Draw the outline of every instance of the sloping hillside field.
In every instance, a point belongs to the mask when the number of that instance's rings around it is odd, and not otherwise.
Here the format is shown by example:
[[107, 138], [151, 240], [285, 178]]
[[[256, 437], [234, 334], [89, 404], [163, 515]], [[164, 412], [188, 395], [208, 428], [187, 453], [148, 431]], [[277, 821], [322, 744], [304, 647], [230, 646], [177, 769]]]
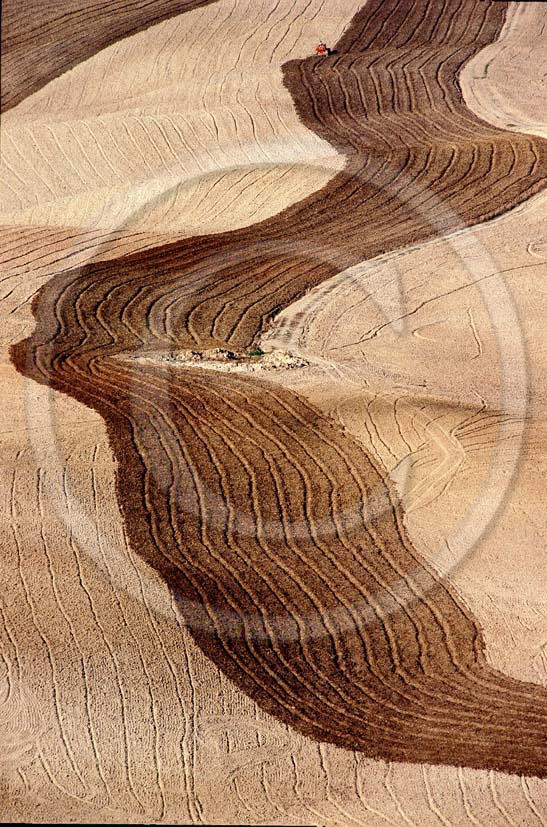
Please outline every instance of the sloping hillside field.
[[545, 301], [547, 297], [547, 4], [485, 0], [221, 0], [29, 3], [7, 0], [2, 16], [1, 347], [2, 579], [0, 602], [0, 810], [3, 820], [326, 825], [545, 825], [547, 821], [547, 525], [544, 484], [547, 468]]

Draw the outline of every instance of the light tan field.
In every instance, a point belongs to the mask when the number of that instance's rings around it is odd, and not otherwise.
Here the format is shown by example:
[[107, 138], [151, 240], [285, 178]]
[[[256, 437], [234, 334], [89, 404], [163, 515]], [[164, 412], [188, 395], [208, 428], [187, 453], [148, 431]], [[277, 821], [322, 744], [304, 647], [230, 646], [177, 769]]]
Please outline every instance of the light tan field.
[[110, 46], [44, 87], [3, 116], [3, 146], [2, 223], [15, 226], [72, 227], [130, 233], [144, 231], [179, 237], [222, 231], [261, 221], [320, 188], [345, 164], [342, 156], [299, 122], [289, 92], [282, 84], [281, 65], [288, 60], [306, 56], [325, 27], [334, 42], [361, 4], [357, 0], [302, 3], [282, 0], [273, 6], [268, 2], [216, 2], [167, 21]]
[[[42, 284], [64, 270], [185, 237], [253, 225], [322, 188], [344, 164], [344, 157], [300, 122], [280, 75], [282, 62], [307, 55], [321, 37], [336, 41], [362, 3], [289, 0], [249, 4], [218, 0], [119, 41], [45, 86], [3, 115], [2, 282], [0, 453], [3, 479], [0, 681], [0, 811], [2, 820], [261, 824], [434, 826], [547, 825], [547, 780], [483, 770], [380, 761], [305, 737], [264, 712], [229, 681], [193, 642], [163, 580], [129, 546], [116, 497], [114, 461], [101, 416], [75, 400], [22, 377], [9, 361], [8, 347], [33, 331], [30, 301]], [[307, 358], [309, 366], [267, 372], [267, 380], [298, 392], [354, 435], [397, 485], [413, 545], [452, 583], [483, 628], [489, 663], [514, 678], [547, 686], [547, 620], [544, 480], [547, 470], [545, 287], [547, 274], [547, 197], [542, 193], [507, 214], [476, 227], [364, 262], [320, 285], [279, 314], [262, 340], [263, 350], [280, 349]], [[510, 5], [501, 38], [469, 62], [460, 78], [467, 106], [480, 117], [500, 127], [546, 136], [545, 95], [547, 9], [518, 3]], [[523, 69], [530, 81], [523, 95]]]

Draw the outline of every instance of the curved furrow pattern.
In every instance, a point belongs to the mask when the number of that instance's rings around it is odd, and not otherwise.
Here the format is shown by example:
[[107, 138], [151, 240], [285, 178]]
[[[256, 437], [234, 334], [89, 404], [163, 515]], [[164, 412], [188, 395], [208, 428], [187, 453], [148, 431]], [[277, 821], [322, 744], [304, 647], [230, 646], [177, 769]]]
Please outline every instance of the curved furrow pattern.
[[2, 10], [2, 73], [3, 77], [0, 112], [8, 110], [53, 79], [112, 43], [161, 21], [214, 0], [149, 0], [145, 3], [128, 3], [123, 0], [94, 0], [92, 7], [83, 5], [81, 0], [66, 0], [61, 7], [36, 0], [23, 4], [15, 0], [6, 0]]
[[337, 38], [362, 4], [357, 0], [275, 0], [217, 0], [135, 34], [99, 52], [18, 105], [3, 117], [1, 210], [0, 222], [8, 226], [77, 227], [97, 230], [99, 237], [119, 227], [128, 237], [137, 232], [156, 233], [155, 245], [256, 224], [322, 188], [344, 166], [344, 158], [307, 128], [297, 116], [292, 99], [283, 82], [281, 67], [288, 59], [305, 57], [316, 32], [327, 24], [333, 38]]
[[346, 168], [327, 187], [276, 218], [244, 230], [180, 242], [59, 275], [41, 290], [34, 301], [35, 335], [12, 348], [18, 370], [93, 407], [104, 417], [118, 464], [118, 492], [132, 546], [168, 580], [193, 636], [205, 653], [266, 710], [309, 736], [384, 759], [463, 765], [537, 775], [547, 775], [547, 696], [538, 687], [509, 679], [487, 666], [479, 626], [449, 587], [428, 568], [406, 538], [394, 493], [360, 445], [296, 395], [259, 381], [189, 368], [162, 367], [153, 356], [176, 348], [249, 347], [276, 312], [312, 286], [367, 257], [492, 217], [543, 187], [547, 168], [547, 142], [496, 129], [478, 120], [465, 108], [456, 78], [465, 61], [499, 35], [506, 4], [466, 0], [429, 1], [371, 0], [353, 21], [331, 58], [290, 62], [284, 75], [304, 122], [347, 156]]

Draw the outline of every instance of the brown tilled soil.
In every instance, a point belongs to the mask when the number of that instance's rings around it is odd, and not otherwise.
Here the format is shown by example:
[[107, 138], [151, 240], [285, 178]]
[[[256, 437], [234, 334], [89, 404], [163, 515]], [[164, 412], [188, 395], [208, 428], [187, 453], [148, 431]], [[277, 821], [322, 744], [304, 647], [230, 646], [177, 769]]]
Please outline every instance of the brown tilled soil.
[[[40, 792], [29, 786], [26, 764], [33, 760], [68, 803], [55, 815], [108, 820], [257, 820], [333, 824], [498, 823], [496, 814], [542, 823], [535, 778], [547, 776], [547, 697], [543, 688], [494, 669], [475, 605], [444, 576], [411, 514], [431, 497], [429, 483], [444, 492], [454, 467], [483, 440], [495, 442], [514, 410], [497, 409], [496, 373], [467, 379], [450, 365], [460, 357], [449, 338], [461, 343], [460, 311], [468, 321], [471, 361], [491, 352], [475, 302], [456, 304], [466, 285], [438, 239], [500, 215], [541, 191], [547, 178], [547, 143], [539, 137], [490, 125], [467, 108], [458, 78], [485, 47], [496, 48], [509, 4], [471, 0], [369, 0], [353, 18], [331, 57], [291, 60], [283, 66], [284, 81], [303, 124], [345, 157], [345, 168], [324, 187], [265, 221], [238, 230], [163, 243], [155, 230], [117, 231], [5, 228], [9, 268], [24, 249], [36, 276], [13, 305], [14, 317], [34, 293], [35, 330], [27, 339], [10, 327], [12, 359], [22, 375], [13, 393], [20, 422], [27, 421], [27, 445], [8, 436], [7, 548], [11, 588], [5, 610], [5, 669], [0, 669], [7, 771], [4, 797], [10, 813], [40, 815]], [[382, 338], [391, 324], [360, 303], [355, 266], [381, 292], [390, 282], [391, 251], [403, 251], [402, 281], [414, 299], [412, 337], [444, 340], [443, 362], [428, 374], [421, 353]], [[401, 502], [396, 465], [410, 455], [418, 467], [436, 464], [435, 452], [443, 456], [434, 482], [423, 477]], [[45, 423], [31, 419], [50, 393], [72, 431], [45, 446]], [[18, 633], [46, 677], [31, 690], [20, 677]], [[140, 17], [92, 44], [91, 52], [160, 18]], [[532, 267], [538, 239], [507, 255], [515, 269]], [[385, 383], [424, 373], [424, 382], [390, 398]], [[441, 296], [449, 301], [448, 317], [418, 316]], [[42, 84], [21, 71], [21, 96]], [[513, 792], [508, 813], [499, 799], [496, 782]], [[97, 566], [81, 554], [96, 536]], [[99, 444], [104, 421], [115, 461]], [[51, 752], [46, 735], [53, 728], [63, 749]], [[346, 390], [357, 374], [361, 394], [352, 401]], [[503, 253], [503, 228], [488, 245]], [[123, 760], [108, 753], [108, 744], [123, 744]], [[484, 467], [477, 465], [470, 485], [482, 484]], [[538, 459], [529, 438], [523, 463]], [[294, 801], [284, 788], [294, 767]], [[51, 624], [39, 611], [49, 602], [54, 607]], [[39, 705], [56, 709], [52, 727]], [[93, 519], [80, 510], [80, 502], [93, 503]], [[273, 352], [265, 357], [255, 349], [269, 341]], [[392, 781], [400, 767], [402, 800]], [[534, 300], [521, 306], [534, 319]], [[78, 662], [78, 678], [64, 664]], [[418, 769], [424, 790], [415, 793]], [[200, 787], [199, 759], [207, 782]]]
[[98, 411], [105, 418], [118, 466], [118, 493], [132, 546], [166, 578], [195, 640], [223, 671], [266, 710], [311, 737], [389, 760], [455, 764], [542, 775], [546, 769], [547, 696], [538, 688], [506, 678], [487, 666], [479, 626], [446, 583], [441, 582], [411, 545], [402, 526], [402, 515], [390, 486], [357, 443], [294, 393], [225, 375], [214, 378], [140, 364], [138, 370], [114, 357], [156, 347], [249, 347], [275, 312], [317, 283], [364, 258], [472, 224], [502, 212], [539, 190], [546, 182], [547, 142], [492, 128], [466, 109], [455, 79], [465, 62], [501, 33], [505, 4], [475, 2], [434, 4], [372, 1], [355, 17], [332, 57], [288, 63], [284, 76], [303, 121], [347, 156], [347, 167], [329, 186], [275, 218], [248, 230], [182, 242], [70, 272], [49, 282], [35, 298], [36, 332], [12, 350], [15, 363], [27, 376], [71, 395]]

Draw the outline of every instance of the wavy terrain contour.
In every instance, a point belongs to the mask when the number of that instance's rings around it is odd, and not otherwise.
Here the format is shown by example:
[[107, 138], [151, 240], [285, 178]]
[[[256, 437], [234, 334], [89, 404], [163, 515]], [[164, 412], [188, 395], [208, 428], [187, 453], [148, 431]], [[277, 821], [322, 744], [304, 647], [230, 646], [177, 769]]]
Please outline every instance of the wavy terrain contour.
[[118, 493], [132, 546], [168, 580], [194, 638], [207, 655], [266, 710], [307, 735], [383, 759], [461, 765], [535, 775], [547, 774], [547, 697], [540, 688], [505, 677], [487, 665], [479, 626], [450, 588], [433, 573], [407, 539], [393, 491], [359, 444], [297, 395], [259, 381], [189, 368], [172, 368], [131, 358], [185, 348], [203, 350], [224, 345], [240, 350], [251, 345], [276, 312], [315, 285], [363, 259], [490, 218], [525, 199], [545, 185], [547, 142], [533, 136], [505, 132], [480, 121], [465, 107], [456, 78], [463, 65], [501, 32], [506, 4], [467, 0], [439, 3], [371, 0], [355, 18], [331, 58], [294, 61], [285, 66], [285, 79], [304, 122], [346, 155], [346, 168], [323, 189], [277, 217], [245, 230], [186, 240], [57, 276], [40, 290], [33, 305], [38, 325], [32, 337], [12, 348], [20, 372], [80, 400], [104, 416], [118, 464]]

